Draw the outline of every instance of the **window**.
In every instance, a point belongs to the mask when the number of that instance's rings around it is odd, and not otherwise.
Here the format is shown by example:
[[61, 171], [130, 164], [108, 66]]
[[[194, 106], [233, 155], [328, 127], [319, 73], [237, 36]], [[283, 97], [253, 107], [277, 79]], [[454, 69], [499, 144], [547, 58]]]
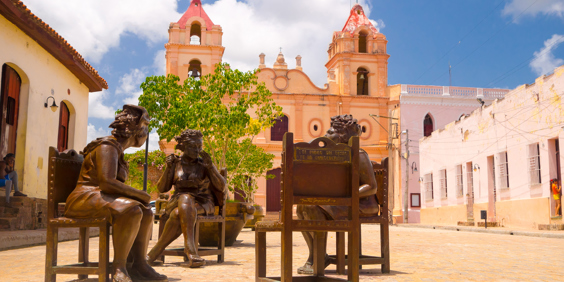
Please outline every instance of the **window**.
[[463, 170], [462, 165], [458, 165], [456, 168], [456, 183], [457, 197], [462, 197], [463, 195]]
[[442, 199], [446, 199], [448, 197], [447, 180], [447, 176], [446, 169], [444, 169], [439, 172], [440, 185], [441, 197]]
[[188, 73], [189, 77], [193, 77], [197, 80], [199, 80], [201, 76], [201, 62], [198, 60], [194, 59], [189, 62], [189, 66]]
[[430, 115], [428, 114], [427, 114], [424, 119], [424, 136], [426, 137], [431, 135], [434, 127], [433, 126], [433, 121]]
[[500, 184], [500, 189], [509, 188], [509, 181], [508, 166], [508, 162], [507, 151], [505, 151], [498, 154], [499, 160], [498, 168], [499, 172]]
[[62, 152], [68, 149], [68, 132], [69, 122], [70, 112], [67, 106], [64, 102], [60, 102], [60, 115], [59, 124], [58, 141], [57, 148], [59, 152]]
[[467, 186], [468, 192], [469, 197], [474, 198], [473, 179], [473, 164], [472, 162], [468, 162], [466, 165], [467, 177]]
[[433, 179], [432, 174], [426, 174], [424, 178], [424, 185], [425, 191], [426, 201], [432, 201], [434, 196], [433, 189]]
[[361, 53], [367, 53], [367, 34], [365, 31], [361, 31], [359, 34], [358, 52]]
[[528, 159], [529, 181], [530, 184], [533, 185], [540, 184], [541, 182], [540, 163], [540, 156], [539, 143], [534, 143], [536, 144], [530, 144], [528, 150], [528, 155], [529, 155]]
[[271, 141], [283, 141], [283, 137], [286, 132], [288, 132], [288, 117], [284, 115], [276, 120], [274, 125], [271, 128]]
[[369, 72], [364, 68], [358, 68], [357, 71], [357, 95], [368, 95], [368, 74]]
[[421, 207], [420, 198], [420, 193], [411, 193], [411, 207]]
[[190, 44], [195, 45], [200, 45], [201, 43], [201, 27], [199, 23], [195, 22], [191, 24], [190, 31]]

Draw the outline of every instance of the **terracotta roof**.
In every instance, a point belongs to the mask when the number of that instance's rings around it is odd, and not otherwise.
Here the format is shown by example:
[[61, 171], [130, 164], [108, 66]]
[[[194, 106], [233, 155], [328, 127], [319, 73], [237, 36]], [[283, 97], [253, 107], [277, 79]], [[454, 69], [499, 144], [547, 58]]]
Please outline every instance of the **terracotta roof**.
[[58, 60], [66, 67], [83, 83], [88, 87], [90, 92], [100, 91], [108, 88], [107, 83], [89, 63], [61, 36], [52, 28], [35, 15], [19, 0], [0, 0], [0, 14], [37, 42], [41, 46]]
[[205, 12], [203, 8], [200, 0], [191, 0], [191, 4], [187, 10], [178, 22], [179, 26], [181, 29], [185, 29], [188, 19], [189, 19], [194, 16], [203, 18], [205, 22], [206, 26], [206, 30], [211, 30], [213, 25], [214, 25], [212, 21], [209, 17]]
[[356, 29], [360, 26], [367, 25], [372, 31], [375, 38], [378, 31], [366, 16], [362, 8], [359, 4], [355, 4], [351, 9], [349, 18], [347, 20], [342, 30], [344, 32], [348, 32], [352, 35]]

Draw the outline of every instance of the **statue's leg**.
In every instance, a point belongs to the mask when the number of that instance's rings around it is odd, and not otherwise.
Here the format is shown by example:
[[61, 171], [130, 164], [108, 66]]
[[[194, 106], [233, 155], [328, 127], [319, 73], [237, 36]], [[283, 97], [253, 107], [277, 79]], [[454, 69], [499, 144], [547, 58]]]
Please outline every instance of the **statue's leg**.
[[171, 213], [167, 221], [166, 221], [164, 229], [157, 242], [148, 254], [147, 258], [149, 263], [154, 262], [158, 258], [168, 245], [178, 238], [182, 234], [182, 230], [180, 227], [180, 221], [178, 213], [178, 208], [175, 208]]
[[116, 213], [112, 214], [113, 218], [112, 231], [113, 244], [114, 248], [113, 273], [113, 281], [126, 282], [130, 282], [131, 280], [126, 269], [126, 264], [128, 255], [132, 247], [140, 227], [143, 213], [140, 207], [135, 206], [122, 213]]
[[154, 215], [150, 209], [141, 209], [143, 214], [142, 215], [141, 223], [136, 237], [131, 250], [131, 254], [133, 255], [134, 262], [130, 274], [132, 277], [143, 278], [153, 280], [165, 280], [168, 278], [164, 275], [158, 274], [147, 262], [146, 255], [153, 225], [153, 221]]
[[202, 213], [204, 212], [200, 205], [198, 205], [194, 198], [188, 194], [184, 194], [179, 197], [178, 202], [178, 211], [181, 224], [182, 231], [184, 236], [185, 248], [185, 253], [187, 254], [189, 261], [189, 267], [199, 267], [205, 265], [205, 260], [198, 256], [197, 251], [197, 246], [195, 246], [195, 226], [197, 218], [198, 213]]
[[[328, 220], [325, 214], [320, 207], [311, 205], [298, 205], [297, 210], [297, 215], [299, 219], [306, 220]], [[305, 264], [297, 270], [298, 274], [306, 274], [313, 275], [314, 246], [314, 236], [313, 232], [301, 232], [308, 246], [309, 252], [308, 258]], [[319, 232], [319, 236], [322, 236], [321, 239], [324, 243], [325, 248], [326, 250], [327, 238], [327, 232]], [[326, 260], [325, 266], [327, 266], [327, 262]], [[327, 261], [327, 255], [326, 258]]]

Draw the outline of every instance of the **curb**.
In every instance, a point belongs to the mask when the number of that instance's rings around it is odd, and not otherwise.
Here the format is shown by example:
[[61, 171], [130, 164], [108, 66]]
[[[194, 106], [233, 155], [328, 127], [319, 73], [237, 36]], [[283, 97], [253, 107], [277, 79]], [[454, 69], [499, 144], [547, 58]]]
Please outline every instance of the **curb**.
[[[29, 230], [7, 231], [0, 232], [0, 251], [22, 248], [40, 245], [45, 245], [46, 241], [46, 229], [39, 230]], [[66, 228], [61, 230], [60, 228], [58, 238], [59, 242], [75, 240], [78, 240], [79, 236], [79, 232], [78, 228]], [[95, 228], [90, 228], [90, 237], [97, 237], [99, 234], [99, 229]]]
[[458, 226], [444, 226], [424, 225], [420, 225], [398, 224], [393, 226], [408, 228], [418, 228], [433, 229], [455, 231], [460, 231], [481, 233], [485, 233], [505, 235], [512, 235], [523, 236], [536, 237], [551, 238], [564, 239], [564, 233], [557, 233], [537, 232], [533, 231], [511, 230], [505, 230], [487, 229]]

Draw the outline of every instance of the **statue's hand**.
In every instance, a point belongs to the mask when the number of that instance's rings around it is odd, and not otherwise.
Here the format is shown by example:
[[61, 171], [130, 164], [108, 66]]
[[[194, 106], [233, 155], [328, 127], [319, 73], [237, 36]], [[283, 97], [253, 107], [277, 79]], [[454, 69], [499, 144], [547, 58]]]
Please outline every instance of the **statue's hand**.
[[165, 160], [167, 167], [168, 167], [172, 166], [175, 162], [176, 160], [176, 156], [174, 154], [170, 154], [172, 155], [167, 156]]
[[209, 169], [213, 168], [213, 162], [210, 155], [207, 152], [203, 151], [200, 154], [202, 158], [204, 166]]

